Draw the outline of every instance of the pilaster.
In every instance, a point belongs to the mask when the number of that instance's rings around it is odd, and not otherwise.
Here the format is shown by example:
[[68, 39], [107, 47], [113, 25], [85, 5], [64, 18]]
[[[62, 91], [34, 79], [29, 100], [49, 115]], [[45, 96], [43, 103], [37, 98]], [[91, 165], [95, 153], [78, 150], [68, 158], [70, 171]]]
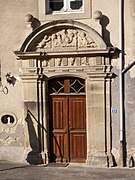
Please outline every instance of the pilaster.
[[86, 94], [87, 104], [87, 163], [92, 166], [95, 166], [106, 167], [110, 165], [112, 160], [111, 151], [111, 147], [110, 143], [111, 143], [110, 114], [110, 79], [108, 78], [108, 74], [110, 77], [110, 74], [103, 72], [105, 73], [91, 73], [87, 78], [87, 90]]

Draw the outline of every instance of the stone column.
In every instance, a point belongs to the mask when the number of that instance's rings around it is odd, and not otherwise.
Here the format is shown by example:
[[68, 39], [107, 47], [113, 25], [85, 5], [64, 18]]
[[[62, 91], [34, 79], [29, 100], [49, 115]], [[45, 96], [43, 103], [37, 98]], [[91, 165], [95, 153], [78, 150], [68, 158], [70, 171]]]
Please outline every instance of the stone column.
[[47, 80], [43, 74], [42, 62], [41, 60], [37, 60], [38, 74], [37, 88], [37, 92], [38, 108], [38, 127], [39, 141], [39, 145], [40, 153], [43, 165], [48, 163], [48, 145], [47, 140], [48, 135], [47, 120], [47, 96]]
[[45, 78], [42, 82], [41, 88], [41, 92], [42, 102], [41, 100], [42, 108], [42, 119], [41, 117], [42, 123], [42, 131], [41, 129], [42, 135], [42, 151], [41, 151], [43, 162], [44, 164], [48, 164], [48, 160], [49, 162], [48, 157], [48, 117], [47, 113], [48, 115], [47, 96], [48, 98], [47, 93], [47, 81]]
[[115, 165], [115, 162], [111, 151], [112, 149], [112, 124], [111, 120], [112, 122], [111, 113], [111, 79], [109, 78], [110, 79], [106, 79], [105, 82], [105, 113], [106, 129], [106, 153], [108, 162], [108, 166], [110, 166], [110, 167]]

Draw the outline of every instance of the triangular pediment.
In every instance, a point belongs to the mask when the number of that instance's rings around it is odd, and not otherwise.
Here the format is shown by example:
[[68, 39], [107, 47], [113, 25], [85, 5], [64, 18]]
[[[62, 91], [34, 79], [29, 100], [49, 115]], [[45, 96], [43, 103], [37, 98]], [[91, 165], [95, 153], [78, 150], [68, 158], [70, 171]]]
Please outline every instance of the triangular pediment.
[[29, 52], [33, 51], [40, 52], [64, 52], [77, 51], [75, 52], [85, 51], [106, 49], [106, 45], [103, 40], [102, 38], [95, 30], [88, 26], [78, 22], [72, 21], [56, 21], [43, 25], [35, 30], [32, 34], [29, 35], [23, 44], [21, 48], [21, 52]]

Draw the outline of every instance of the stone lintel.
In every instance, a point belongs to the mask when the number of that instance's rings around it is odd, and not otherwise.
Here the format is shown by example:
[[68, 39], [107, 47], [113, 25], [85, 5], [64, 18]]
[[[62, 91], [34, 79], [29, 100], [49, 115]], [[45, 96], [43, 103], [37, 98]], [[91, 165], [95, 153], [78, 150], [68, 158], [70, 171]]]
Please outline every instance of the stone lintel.
[[26, 59], [41, 59], [42, 61], [43, 57], [45, 60], [45, 58], [56, 57], [75, 56], [101, 56], [108, 57], [113, 54], [114, 54], [114, 51], [111, 51], [111, 53], [109, 48], [105, 49], [92, 49], [88, 51], [87, 50], [81, 51], [61, 51], [47, 52], [43, 51], [45, 52], [40, 51], [40, 52], [33, 51], [27, 52], [18, 51], [14, 51], [15, 55], [19, 58], [18, 59], [28, 60]]

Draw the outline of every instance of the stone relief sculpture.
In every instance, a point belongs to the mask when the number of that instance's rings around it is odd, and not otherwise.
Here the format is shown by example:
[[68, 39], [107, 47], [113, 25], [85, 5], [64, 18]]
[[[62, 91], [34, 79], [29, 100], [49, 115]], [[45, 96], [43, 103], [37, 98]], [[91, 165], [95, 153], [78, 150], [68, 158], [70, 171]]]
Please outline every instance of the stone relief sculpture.
[[37, 47], [37, 51], [64, 51], [64, 50], [66, 51], [68, 47], [68, 50], [75, 50], [83, 48], [93, 48], [97, 47], [97, 45], [89, 35], [85, 32], [80, 30], [72, 29], [63, 29], [51, 35], [44, 35], [44, 37], [40, 43], [38, 43]]
[[58, 47], [76, 47], [76, 30], [67, 29], [69, 30], [67, 30], [63, 29], [63, 30], [52, 35], [52, 47], [55, 47], [53, 48]]
[[51, 43], [51, 37], [47, 35], [45, 35], [42, 41], [38, 44], [37, 48], [42, 48], [43, 47], [50, 48], [51, 46], [50, 41]]
[[94, 41], [89, 37], [88, 37], [86, 33], [82, 32], [79, 32], [78, 41], [79, 47], [94, 47], [92, 48], [96, 47], [96, 45]]
[[60, 47], [61, 45], [61, 36], [59, 32], [57, 33], [52, 35], [52, 47]]

